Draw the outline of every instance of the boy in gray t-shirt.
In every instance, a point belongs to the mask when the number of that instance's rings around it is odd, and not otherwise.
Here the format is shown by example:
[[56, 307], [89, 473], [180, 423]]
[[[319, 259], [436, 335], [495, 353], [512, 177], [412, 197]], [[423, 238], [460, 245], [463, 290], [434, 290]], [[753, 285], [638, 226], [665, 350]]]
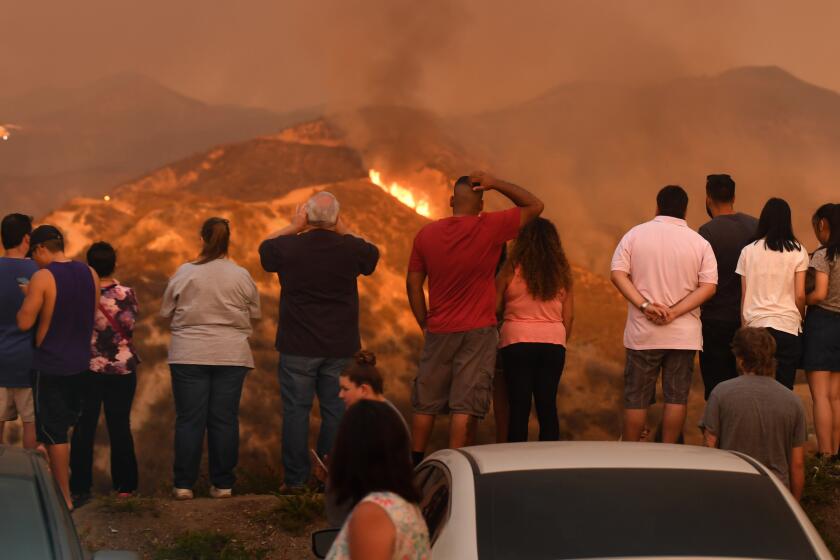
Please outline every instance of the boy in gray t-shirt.
[[733, 341], [733, 348], [740, 377], [719, 384], [710, 395], [700, 427], [704, 430], [706, 446], [745, 453], [761, 462], [789, 487], [794, 497], [800, 500], [804, 483], [804, 444], [807, 438], [806, 421], [803, 405], [796, 395], [774, 379], [775, 369], [775, 341], [765, 329], [744, 327], [737, 332]]

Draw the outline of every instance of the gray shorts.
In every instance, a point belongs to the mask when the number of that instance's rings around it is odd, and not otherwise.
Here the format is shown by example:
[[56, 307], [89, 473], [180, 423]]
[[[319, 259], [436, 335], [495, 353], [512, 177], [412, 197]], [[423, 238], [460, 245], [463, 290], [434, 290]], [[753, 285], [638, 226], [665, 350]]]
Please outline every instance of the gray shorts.
[[411, 398], [413, 409], [415, 413], [434, 415], [452, 413], [469, 415], [482, 418], [487, 414], [491, 402], [498, 336], [497, 328], [493, 326], [456, 333], [427, 333], [417, 375], [413, 384]]
[[661, 371], [664, 400], [666, 404], [687, 404], [693, 373], [696, 350], [636, 350], [626, 349], [626, 358], [624, 402], [625, 409], [646, 409], [655, 399], [656, 383]]

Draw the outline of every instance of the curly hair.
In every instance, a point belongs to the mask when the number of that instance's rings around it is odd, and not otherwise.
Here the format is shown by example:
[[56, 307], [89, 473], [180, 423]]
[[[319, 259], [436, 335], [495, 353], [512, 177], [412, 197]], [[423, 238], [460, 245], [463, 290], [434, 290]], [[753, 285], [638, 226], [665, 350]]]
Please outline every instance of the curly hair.
[[763, 328], [742, 327], [736, 333], [732, 343], [732, 350], [734, 355], [741, 360], [742, 368], [746, 372], [762, 376], [774, 376], [776, 369], [776, 361], [775, 357], [776, 345], [774, 338]]
[[569, 290], [572, 286], [572, 277], [571, 268], [564, 251], [557, 229], [551, 221], [538, 217], [523, 227], [514, 243], [510, 256], [510, 262], [513, 269], [519, 268], [530, 295], [538, 300], [547, 301], [555, 298], [561, 290]]

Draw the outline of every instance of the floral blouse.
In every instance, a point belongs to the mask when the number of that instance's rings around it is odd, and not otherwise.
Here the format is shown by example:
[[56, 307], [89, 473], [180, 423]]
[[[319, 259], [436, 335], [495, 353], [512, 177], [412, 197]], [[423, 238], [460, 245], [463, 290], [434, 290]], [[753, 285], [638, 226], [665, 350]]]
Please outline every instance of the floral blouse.
[[[418, 507], [394, 493], [388, 492], [374, 492], [367, 495], [360, 503], [369, 502], [379, 505], [387, 514], [394, 525], [396, 530], [396, 538], [392, 560], [430, 560], [430, 545], [427, 527]], [[327, 560], [350, 560], [349, 535], [349, 522], [352, 517], [352, 512], [332, 546], [327, 556]]]
[[[92, 340], [92, 356], [90, 364], [90, 371], [98, 373], [123, 375], [135, 372], [140, 361], [133, 343], [133, 333], [138, 311], [138, 304], [133, 290], [115, 281], [114, 284], [101, 288], [99, 305], [96, 310]], [[105, 310], [111, 318], [106, 317], [101, 308]], [[112, 325], [113, 320], [119, 327]]]

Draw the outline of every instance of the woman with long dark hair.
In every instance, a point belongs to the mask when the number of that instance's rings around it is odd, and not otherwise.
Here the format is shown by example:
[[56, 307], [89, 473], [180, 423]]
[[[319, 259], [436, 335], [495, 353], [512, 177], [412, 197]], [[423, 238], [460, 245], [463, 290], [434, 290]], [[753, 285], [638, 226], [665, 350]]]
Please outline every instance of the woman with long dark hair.
[[735, 272], [742, 277], [742, 320], [744, 326], [766, 328], [776, 341], [777, 380], [788, 388], [793, 389], [796, 371], [801, 355], [801, 327], [805, 309], [805, 278], [809, 262], [808, 253], [796, 238], [793, 231], [790, 205], [780, 198], [770, 198], [764, 207], [760, 216], [756, 240], [743, 249]]
[[429, 558], [429, 539], [428, 530], [418, 506], [420, 496], [414, 485], [409, 436], [397, 412], [387, 403], [365, 399], [353, 405], [344, 414], [329, 461], [329, 487], [339, 503], [351, 503], [353, 510], [343, 526], [327, 557], [331, 560], [424, 560]]
[[205, 430], [207, 434], [209, 471], [211, 483], [210, 495], [215, 498], [230, 497], [235, 479], [233, 471], [238, 461], [239, 432], [238, 417], [239, 403], [246, 373], [255, 366], [248, 340], [252, 331], [251, 320], [260, 317], [259, 293], [248, 271], [229, 260], [230, 227], [227, 219], [213, 217], [205, 221], [201, 229], [202, 250], [198, 258], [181, 266], [170, 280], [163, 297], [161, 315], [171, 319], [171, 337], [169, 359], [176, 412], [174, 478], [174, 496], [178, 499], [193, 499], [192, 488], [197, 481]]
[[802, 367], [806, 372], [813, 402], [813, 412], [818, 445], [818, 455], [831, 456], [834, 461], [840, 459], [838, 452], [840, 448], [840, 204], [825, 204], [818, 209], [811, 221], [820, 246], [811, 257], [810, 265], [815, 271], [815, 288], [807, 295], [806, 302], [808, 306], [803, 333], [803, 352]]
[[528, 423], [533, 398], [539, 423], [539, 440], [544, 441], [558, 440], [560, 435], [556, 399], [559, 382], [565, 364], [566, 344], [571, 334], [574, 312], [571, 268], [565, 254], [556, 227], [547, 219], [537, 218], [521, 229], [507, 261], [497, 276], [497, 292], [499, 311], [503, 319], [500, 342], [509, 402], [509, 419], [508, 442], [526, 441], [528, 437]]

